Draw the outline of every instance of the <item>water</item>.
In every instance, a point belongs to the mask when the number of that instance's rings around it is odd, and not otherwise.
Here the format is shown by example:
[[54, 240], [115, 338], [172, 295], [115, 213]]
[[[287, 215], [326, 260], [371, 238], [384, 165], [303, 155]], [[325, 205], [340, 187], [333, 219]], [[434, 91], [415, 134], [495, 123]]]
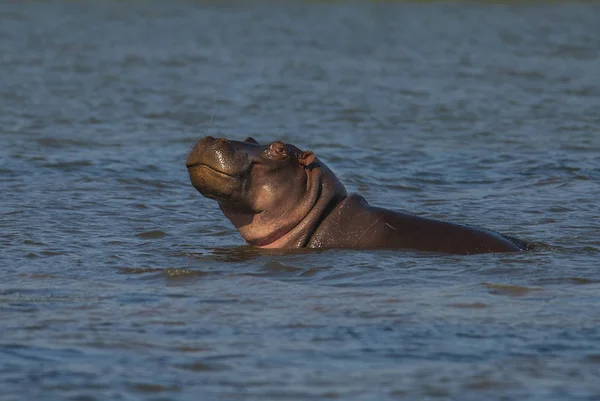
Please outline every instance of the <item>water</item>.
[[[290, 399], [593, 400], [600, 394], [600, 223], [597, 204], [600, 197], [600, 6], [596, 3], [510, 4], [446, 3], [295, 3], [103, 2], [13, 2], [0, 5], [0, 400], [92, 400], [286, 400]], [[213, 202], [202, 197], [190, 186], [183, 161], [196, 140], [207, 134], [241, 140], [250, 134], [263, 143], [279, 139], [313, 151], [331, 166], [351, 192], [359, 192], [375, 205], [490, 228], [540, 244], [534, 252], [502, 255], [444, 256], [395, 251], [262, 252], [247, 247]]]

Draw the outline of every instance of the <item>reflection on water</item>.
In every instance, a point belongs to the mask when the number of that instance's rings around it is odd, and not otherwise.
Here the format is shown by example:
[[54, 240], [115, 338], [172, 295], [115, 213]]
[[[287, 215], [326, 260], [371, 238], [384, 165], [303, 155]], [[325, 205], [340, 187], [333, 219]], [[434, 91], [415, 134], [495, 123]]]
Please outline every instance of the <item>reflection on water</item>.
[[[517, 4], [423, 4], [398, 2], [249, 4], [98, 2], [90, 3], [21, 2], [4, 5], [0, 13], [0, 188], [0, 263], [0, 399], [199, 399], [357, 399], [540, 399], [549, 400], [594, 399], [599, 392], [598, 291], [600, 141], [599, 130], [600, 10], [596, 3]], [[375, 205], [492, 229], [534, 243], [531, 253], [461, 256], [391, 251], [300, 250], [259, 250], [246, 246], [212, 200], [204, 199], [190, 186], [183, 161], [196, 140], [205, 135], [287, 141], [313, 151], [333, 169], [351, 192], [359, 192]]]

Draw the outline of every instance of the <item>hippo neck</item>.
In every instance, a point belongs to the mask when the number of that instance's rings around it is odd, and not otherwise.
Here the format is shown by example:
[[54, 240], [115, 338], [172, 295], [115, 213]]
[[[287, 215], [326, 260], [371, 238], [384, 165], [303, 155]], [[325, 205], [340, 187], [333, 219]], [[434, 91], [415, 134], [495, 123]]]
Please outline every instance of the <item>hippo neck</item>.
[[346, 195], [346, 191], [344, 187], [334, 174], [324, 164], [320, 163], [310, 171], [312, 189], [317, 195], [316, 200], [306, 215], [292, 228], [286, 233], [266, 244], [256, 245], [261, 248], [301, 248], [306, 246], [312, 235], [326, 216]]

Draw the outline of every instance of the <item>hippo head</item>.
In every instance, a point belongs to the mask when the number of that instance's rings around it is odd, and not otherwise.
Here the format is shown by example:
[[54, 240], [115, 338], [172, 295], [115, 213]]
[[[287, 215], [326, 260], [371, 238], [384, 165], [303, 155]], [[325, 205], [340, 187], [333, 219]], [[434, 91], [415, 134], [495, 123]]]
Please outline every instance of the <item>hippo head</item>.
[[242, 142], [207, 136], [198, 142], [188, 157], [186, 163], [192, 184], [203, 196], [214, 199], [230, 208], [257, 214], [275, 206], [281, 207], [292, 200], [300, 198], [307, 179], [304, 169], [314, 161], [314, 154], [309, 151], [303, 152], [294, 146], [277, 142], [262, 146], [252, 138], [248, 138]]
[[[259, 246], [268, 246], [283, 237], [300, 224], [311, 212], [324, 194], [328, 196], [329, 191], [323, 192], [323, 171], [329, 171], [325, 166], [320, 164], [311, 151], [302, 151], [293, 145], [277, 141], [267, 145], [261, 145], [251, 137], [242, 142], [208, 136], [199, 141], [188, 156], [186, 163], [192, 185], [204, 196], [216, 200], [224, 214], [234, 225], [249, 244]], [[329, 187], [337, 194], [346, 192], [332, 172], [333, 181], [329, 180]]]

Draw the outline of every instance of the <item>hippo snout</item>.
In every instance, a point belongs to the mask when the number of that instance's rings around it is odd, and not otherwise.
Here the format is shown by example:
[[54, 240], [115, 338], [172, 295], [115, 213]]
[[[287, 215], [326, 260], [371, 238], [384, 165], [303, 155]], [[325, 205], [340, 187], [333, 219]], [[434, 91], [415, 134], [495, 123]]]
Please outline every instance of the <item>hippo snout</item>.
[[200, 164], [207, 164], [208, 161], [210, 161], [210, 155], [216, 152], [223, 152], [223, 149], [216, 149], [214, 145], [217, 143], [217, 139], [211, 136], [208, 136], [203, 138], [195, 144], [188, 156], [186, 160], [186, 167], [190, 168]]
[[207, 136], [198, 141], [190, 153], [186, 161], [186, 167], [189, 169], [199, 166], [206, 166], [218, 172], [228, 175], [236, 175], [246, 170], [250, 165], [254, 154], [260, 146], [237, 141], [233, 141], [223, 138], [215, 138], [211, 136]]

